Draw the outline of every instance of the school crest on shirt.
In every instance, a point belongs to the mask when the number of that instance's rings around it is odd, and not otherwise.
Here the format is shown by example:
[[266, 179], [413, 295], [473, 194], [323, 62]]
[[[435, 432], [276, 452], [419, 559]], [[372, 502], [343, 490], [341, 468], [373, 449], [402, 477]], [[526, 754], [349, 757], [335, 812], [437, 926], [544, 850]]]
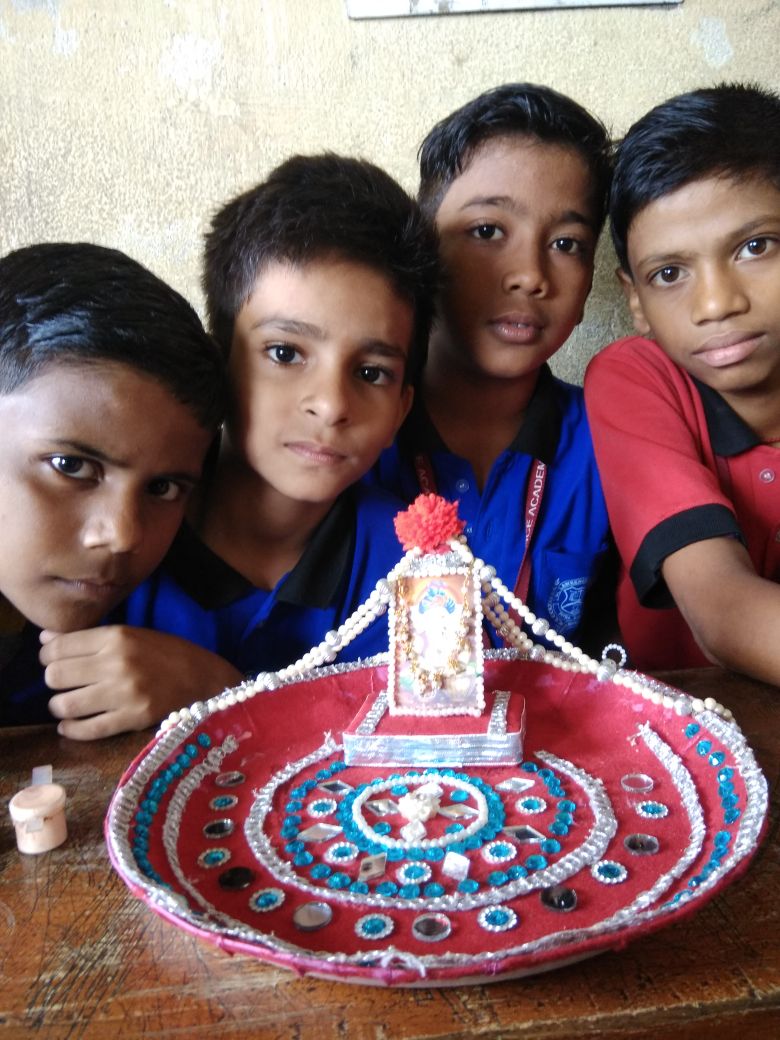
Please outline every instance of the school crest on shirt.
[[588, 582], [586, 576], [569, 579], [555, 579], [547, 604], [548, 618], [558, 630], [565, 634], [576, 627], [581, 617]]

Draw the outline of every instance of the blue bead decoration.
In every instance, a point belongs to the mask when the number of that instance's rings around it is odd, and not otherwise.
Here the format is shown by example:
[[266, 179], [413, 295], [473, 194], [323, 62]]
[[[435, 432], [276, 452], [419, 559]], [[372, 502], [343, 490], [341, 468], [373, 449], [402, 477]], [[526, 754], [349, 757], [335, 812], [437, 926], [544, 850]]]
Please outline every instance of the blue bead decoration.
[[388, 897], [393, 896], [398, 892], [398, 887], [396, 883], [388, 880], [379, 883], [376, 887], [376, 892], [380, 895]]
[[503, 871], [492, 871], [488, 876], [487, 880], [489, 885], [492, 887], [500, 887], [504, 885], [508, 882], [509, 878], [507, 873]]
[[416, 884], [405, 884], [400, 887], [398, 891], [399, 897], [409, 899], [419, 898], [420, 894], [420, 886]]
[[386, 835], [390, 833], [392, 829], [391, 824], [386, 821], [379, 821], [373, 825], [373, 829], [376, 834], [382, 835]]
[[741, 810], [734, 808], [732, 808], [727, 810], [724, 814], [724, 822], [727, 824], [731, 824], [735, 822], [741, 815]]
[[535, 763], [528, 761], [521, 763], [520, 769], [525, 772], [534, 773], [538, 772], [538, 767]]
[[570, 829], [568, 825], [556, 819], [548, 828], [551, 833], [560, 836], [564, 836], [568, 835]]
[[407, 794], [409, 790], [406, 784], [400, 784], [394, 786], [390, 789], [390, 793], [396, 796], [402, 796]]
[[383, 917], [375, 916], [370, 916], [363, 919], [361, 926], [361, 930], [364, 935], [368, 937], [374, 937], [384, 935], [386, 931], [387, 927], [386, 923]]
[[525, 861], [526, 866], [530, 871], [542, 869], [547, 866], [547, 860], [545, 856], [537, 854], [535, 854], [528, 857]]
[[465, 802], [469, 800], [469, 794], [466, 790], [460, 789], [454, 789], [450, 794], [450, 800], [453, 802]]
[[540, 848], [543, 853], [554, 854], [560, 852], [561, 848], [560, 842], [554, 839], [546, 839], [540, 843]]
[[352, 879], [347, 875], [343, 873], [338, 872], [333, 874], [328, 878], [326, 883], [330, 888], [338, 890], [349, 888]]
[[293, 862], [297, 866], [301, 867], [310, 865], [313, 861], [313, 854], [307, 851], [302, 851], [295, 854]]
[[413, 863], [404, 868], [404, 876], [407, 881], [418, 881], [426, 876], [430, 874], [430, 868], [425, 867], [422, 865]]
[[711, 741], [707, 740], [700, 740], [696, 746], [696, 753], [703, 757], [709, 754], [712, 746]]
[[563, 812], [574, 813], [576, 809], [576, 804], [572, 801], [567, 799], [563, 799], [557, 803], [557, 807], [559, 811]]
[[470, 878], [466, 878], [459, 882], [457, 889], [460, 892], [466, 894], [472, 894], [478, 891], [479, 887], [479, 883], [474, 879]]
[[693, 722], [687, 724], [684, 730], [685, 737], [692, 738], [697, 735], [700, 731], [700, 724]]
[[349, 887], [351, 891], [357, 894], [368, 894], [369, 890], [369, 886], [365, 882], [361, 881], [353, 881]]
[[211, 745], [211, 738], [206, 732], [202, 732], [197, 735], [196, 739], [198, 744], [203, 748], [209, 748]]
[[733, 768], [729, 767], [724, 767], [723, 769], [719, 770], [717, 774], [717, 778], [719, 782], [723, 782], [731, 780], [734, 776], [734, 772]]
[[619, 883], [625, 880], [628, 872], [623, 865], [613, 861], [609, 861], [605, 860], [595, 864], [591, 869], [592, 876], [597, 880], [607, 884], [614, 884]]
[[311, 877], [316, 880], [328, 878], [331, 875], [332, 871], [331, 867], [323, 863], [317, 863], [312, 868], [310, 872]]
[[725, 760], [725, 753], [721, 751], [711, 753], [708, 759], [709, 764], [715, 767], [720, 766]]
[[444, 887], [440, 883], [432, 882], [424, 885], [423, 894], [428, 898], [437, 898], [444, 895], [445, 891]]
[[515, 880], [527, 876], [528, 872], [526, 868], [518, 864], [510, 866], [507, 871], [510, 880]]
[[282, 904], [284, 900], [284, 893], [277, 889], [266, 889], [255, 893], [249, 900], [249, 904], [251, 908], [257, 911], [264, 912], [274, 909]]

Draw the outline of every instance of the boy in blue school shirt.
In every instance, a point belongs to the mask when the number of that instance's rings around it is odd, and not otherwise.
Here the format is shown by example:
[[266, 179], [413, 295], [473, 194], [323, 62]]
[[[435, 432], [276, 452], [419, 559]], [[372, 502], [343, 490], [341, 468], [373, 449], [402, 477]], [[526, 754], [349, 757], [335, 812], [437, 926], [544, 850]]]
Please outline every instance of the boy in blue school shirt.
[[604, 560], [608, 545], [607, 518], [580, 389], [554, 378], [546, 364], [580, 321], [592, 281], [595, 247], [604, 219], [610, 176], [610, 146], [603, 124], [570, 99], [542, 86], [510, 83], [481, 95], [436, 124], [420, 149], [420, 203], [438, 231], [445, 282], [415, 405], [394, 446], [383, 454], [373, 475], [381, 485], [411, 501], [422, 489], [457, 501], [473, 552], [493, 565], [537, 615], [548, 618], [559, 634], [580, 638], [585, 594]]
[[[349, 617], [402, 555], [391, 521], [404, 504], [383, 491], [357, 483], [393, 439], [412, 402], [412, 381], [425, 358], [437, 269], [435, 236], [414, 202], [388, 175], [370, 163], [331, 155], [290, 158], [259, 185], [227, 204], [215, 217], [206, 238], [204, 284], [211, 330], [228, 353], [231, 402], [217, 465], [163, 569], [130, 600], [132, 621], [177, 634], [213, 651], [236, 667], [235, 679], [291, 664]], [[387, 626], [378, 623], [343, 651], [343, 660], [367, 656], [387, 648]], [[193, 687], [192, 700], [218, 691]]]
[[[126, 683], [134, 654], [150, 658], [147, 633], [127, 633], [118, 603], [158, 565], [172, 541], [224, 409], [224, 362], [190, 305], [152, 273], [118, 251], [87, 244], [52, 243], [21, 248], [0, 259], [0, 725], [38, 723], [66, 717], [64, 734], [84, 739], [148, 725], [175, 705]], [[193, 663], [201, 675], [209, 670], [209, 659]], [[161, 663], [154, 675], [166, 686], [166, 677]]]

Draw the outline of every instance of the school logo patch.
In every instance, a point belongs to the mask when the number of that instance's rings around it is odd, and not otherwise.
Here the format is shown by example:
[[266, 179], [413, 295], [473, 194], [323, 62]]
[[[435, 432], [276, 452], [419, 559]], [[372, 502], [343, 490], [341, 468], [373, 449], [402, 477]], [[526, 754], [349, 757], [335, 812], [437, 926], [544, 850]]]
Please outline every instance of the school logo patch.
[[565, 634], [574, 629], [580, 621], [588, 582], [586, 577], [570, 579], [556, 579], [550, 594], [547, 605], [548, 619], [559, 632]]

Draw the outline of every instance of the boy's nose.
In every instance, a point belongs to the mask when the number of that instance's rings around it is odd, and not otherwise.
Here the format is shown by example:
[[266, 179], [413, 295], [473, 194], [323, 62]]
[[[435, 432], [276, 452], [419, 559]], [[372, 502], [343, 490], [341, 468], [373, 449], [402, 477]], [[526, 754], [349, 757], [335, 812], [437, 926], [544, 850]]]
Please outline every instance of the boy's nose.
[[530, 296], [537, 296], [546, 294], [548, 288], [545, 264], [542, 256], [536, 248], [525, 248], [519, 250], [515, 250], [509, 259], [503, 278], [503, 287], [505, 292], [523, 292]]
[[143, 522], [140, 505], [132, 495], [112, 496], [92, 511], [85, 525], [83, 540], [86, 548], [107, 548], [114, 554], [131, 553], [138, 549], [143, 539]]
[[349, 392], [346, 378], [341, 373], [321, 373], [311, 379], [304, 393], [302, 400], [302, 407], [308, 413], [318, 418], [327, 425], [338, 425], [347, 421], [349, 413]]
[[692, 318], [695, 323], [722, 320], [734, 314], [744, 313], [749, 308], [749, 301], [743, 289], [740, 279], [734, 272], [725, 270], [719, 266], [703, 270], [697, 277], [694, 285], [692, 307]]

